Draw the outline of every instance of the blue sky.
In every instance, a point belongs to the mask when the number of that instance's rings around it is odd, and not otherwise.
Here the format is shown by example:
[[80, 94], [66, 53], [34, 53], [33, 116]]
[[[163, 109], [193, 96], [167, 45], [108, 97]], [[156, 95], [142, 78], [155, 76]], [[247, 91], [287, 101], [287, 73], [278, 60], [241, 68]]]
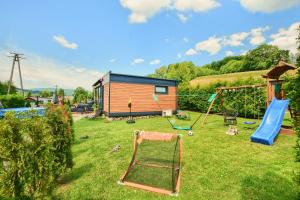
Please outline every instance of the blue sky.
[[[40, 87], [52, 87], [56, 85], [66, 88], [73, 88], [79, 86], [87, 88], [102, 74], [110, 70], [114, 72], [131, 74], [144, 75], [151, 73], [159, 66], [182, 61], [192, 61], [197, 65], [202, 65], [229, 55], [240, 55], [262, 43], [270, 43], [289, 50], [294, 53], [296, 47], [295, 43], [296, 29], [300, 22], [300, 0], [294, 0], [239, 0], [140, 0], [64, 1], [53, 0], [37, 1], [29, 0], [25, 1], [9, 0], [0, 2], [0, 80], [8, 80], [11, 61], [7, 56], [7, 52], [16, 51], [24, 53], [26, 58], [22, 63], [24, 82], [25, 88]], [[14, 80], [18, 86], [17, 72]]]

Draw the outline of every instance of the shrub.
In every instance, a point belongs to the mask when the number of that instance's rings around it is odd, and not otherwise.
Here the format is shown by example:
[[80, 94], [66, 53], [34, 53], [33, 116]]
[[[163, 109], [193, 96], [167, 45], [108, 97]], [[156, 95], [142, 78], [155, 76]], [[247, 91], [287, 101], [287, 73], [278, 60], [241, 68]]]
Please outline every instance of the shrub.
[[[0, 95], [8, 94], [7, 93], [8, 89], [9, 81], [4, 82], [0, 81]], [[10, 90], [10, 94], [16, 94], [17, 92], [17, 90], [14, 84], [12, 82]]]
[[[237, 110], [240, 116], [247, 117], [257, 117], [257, 115], [262, 116], [265, 110], [265, 105], [266, 97], [264, 89], [250, 88], [244, 90], [233, 90], [223, 91], [222, 96], [223, 103], [224, 107]], [[234, 86], [249, 85], [253, 85], [261, 83], [259, 80], [255, 80], [252, 78], [244, 80], [238, 80], [234, 82], [230, 83], [226, 82], [221, 82], [211, 85], [207, 87], [200, 87], [202, 86], [193, 87], [186, 84], [181, 84], [179, 87], [179, 105], [180, 109], [198, 111], [203, 113], [207, 112], [209, 105], [208, 100], [210, 96], [214, 93], [217, 87], [224, 86]], [[222, 109], [219, 98], [217, 99], [212, 108], [211, 113], [221, 113]]]
[[[293, 120], [294, 129], [295, 129], [297, 136], [296, 147], [295, 145], [296, 151], [296, 162], [300, 163], [300, 115], [299, 117], [300, 111], [300, 71], [298, 71], [298, 73], [296, 77], [290, 77], [286, 80], [284, 85], [284, 89], [286, 92], [287, 97], [291, 100], [290, 106], [297, 114], [295, 118]], [[299, 185], [300, 185], [300, 171], [297, 171], [298, 174], [296, 178]], [[299, 196], [300, 198], [300, 194], [299, 192]]]
[[23, 97], [19, 95], [15, 94], [10, 94], [12, 95], [1, 95], [0, 97], [0, 101], [2, 104], [4, 108], [15, 108], [24, 107], [25, 105], [25, 101]]
[[7, 112], [4, 119], [0, 120], [0, 175], [0, 195], [7, 198], [24, 199], [45, 199], [50, 194], [54, 187], [58, 176], [64, 173], [66, 169], [72, 167], [72, 161], [71, 146], [73, 139], [72, 119], [70, 113], [64, 106], [52, 107], [47, 108], [45, 117], [39, 117], [33, 112], [28, 114], [27, 118], [17, 118], [14, 112]]

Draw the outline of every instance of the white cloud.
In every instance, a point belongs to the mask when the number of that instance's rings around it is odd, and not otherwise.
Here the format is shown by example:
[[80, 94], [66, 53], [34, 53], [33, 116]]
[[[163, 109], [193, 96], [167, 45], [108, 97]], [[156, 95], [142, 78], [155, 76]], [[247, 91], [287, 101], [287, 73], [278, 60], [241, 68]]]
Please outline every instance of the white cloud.
[[160, 64], [161, 61], [158, 59], [154, 59], [156, 60], [153, 60], [149, 63], [152, 65], [156, 65]]
[[300, 4], [300, 1], [298, 0], [240, 0], [241, 5], [245, 8], [253, 12], [271, 13], [277, 11], [287, 9], [297, 5]]
[[230, 51], [226, 51], [225, 54], [225, 56], [233, 56], [234, 54], [234, 52]]
[[[23, 84], [25, 89], [36, 88], [47, 88], [56, 86], [64, 88], [69, 88], [73, 89], [79, 86], [83, 87], [89, 90], [93, 89], [92, 88], [92, 84], [102, 76], [102, 73], [96, 70], [92, 70], [85, 67], [79, 66], [75, 66], [60, 62], [59, 61], [40, 56], [29, 52], [25, 52], [26, 59], [21, 60], [21, 68], [22, 72]], [[8, 80], [9, 78], [11, 68], [12, 60], [5, 55], [5, 51], [0, 50], [0, 80]], [[15, 70], [13, 82], [20, 88], [18, 70], [16, 68]]]
[[189, 41], [189, 39], [185, 37], [183, 39], [184, 42], [188, 43]]
[[267, 31], [271, 28], [268, 26], [264, 26], [266, 27], [259, 27], [251, 30], [251, 36], [250, 43], [253, 45], [258, 45], [265, 42], [266, 40], [264, 36], [263, 37], [263, 32]]
[[296, 54], [297, 52], [297, 44], [296, 39], [298, 35], [298, 29], [300, 25], [300, 22], [296, 22], [289, 26], [287, 29], [281, 28], [277, 31], [279, 32], [275, 34], [273, 34], [270, 36], [272, 40], [270, 43], [271, 45], [275, 45], [282, 49], [286, 50], [290, 50], [291, 53]]
[[239, 32], [241, 33], [236, 33], [229, 36], [230, 37], [225, 37], [224, 41], [224, 45], [237, 46], [241, 46], [244, 44], [242, 43], [249, 35], [249, 33], [247, 32]]
[[186, 23], [188, 21], [189, 17], [185, 15], [180, 13], [181, 14], [177, 14], [178, 17], [182, 23]]
[[[194, 48], [193, 48], [196, 52], [197, 53], [203, 51], [207, 52], [211, 55], [215, 55], [216, 54], [225, 46], [229, 46], [236, 47], [242, 46], [245, 44], [243, 43], [246, 39], [250, 39], [249, 40], [252, 45], [258, 45], [266, 41], [265, 36], [262, 34], [270, 29], [269, 25], [264, 27], [260, 27], [249, 30], [251, 31], [244, 32], [240, 32], [229, 35], [227, 35], [219, 37], [213, 36], [196, 44]], [[191, 54], [191, 52], [194, 56], [195, 54], [196, 53], [189, 50], [189, 54]]]
[[115, 59], [110, 59], [109, 62], [111, 63], [113, 63], [117, 60]]
[[150, 18], [161, 10], [170, 6], [172, 0], [155, 0], [157, 1], [149, 0], [120, 0], [121, 5], [125, 8], [126, 8], [132, 11], [129, 17], [129, 22], [132, 23], [145, 23]]
[[174, 5], [177, 10], [182, 11], [186, 11], [191, 10], [195, 12], [204, 12], [220, 6], [220, 4], [218, 1], [214, 0], [175, 0], [175, 1]]
[[145, 60], [141, 58], [137, 58], [132, 61], [132, 65], [143, 64]]
[[178, 60], [179, 59], [183, 58], [182, 57], [182, 56], [179, 52], [177, 55]]
[[210, 55], [214, 55], [218, 53], [221, 49], [221, 43], [222, 39], [214, 36], [206, 40], [200, 42], [196, 44], [196, 51], [205, 51], [209, 53]]
[[77, 49], [78, 47], [78, 46], [76, 43], [72, 43], [67, 40], [64, 36], [60, 35], [54, 35], [53, 37], [54, 41], [61, 45], [62, 46], [66, 48], [73, 49]]
[[[125, 8], [130, 9], [131, 13], [129, 16], [129, 22], [132, 23], [144, 23], [148, 21], [148, 19], [152, 17], [161, 11], [166, 11], [164, 10], [172, 9], [182, 11], [188, 11], [190, 10], [196, 12], [204, 12], [220, 6], [220, 2], [219, 4], [217, 0], [120, 0], [121, 5]], [[187, 20], [186, 16], [182, 15], [181, 17], [177, 16], [182, 20], [185, 21]]]
[[185, 54], [188, 56], [192, 56], [197, 54], [197, 51], [194, 49], [189, 49]]

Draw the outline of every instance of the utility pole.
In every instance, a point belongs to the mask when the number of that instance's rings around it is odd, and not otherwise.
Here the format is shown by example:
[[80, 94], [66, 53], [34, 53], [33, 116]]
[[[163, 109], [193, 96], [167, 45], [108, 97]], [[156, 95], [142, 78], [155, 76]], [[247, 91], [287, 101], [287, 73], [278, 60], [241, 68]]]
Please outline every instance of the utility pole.
[[8, 90], [7, 94], [9, 94], [11, 89], [12, 82], [14, 70], [15, 64], [17, 61], [19, 71], [19, 75], [21, 88], [23, 97], [24, 97], [24, 91], [22, 77], [20, 63], [20, 59], [24, 59], [23, 54], [12, 52], [9, 53], [12, 55], [8, 56], [13, 58], [13, 62], [11, 71], [10, 78], [8, 85]]

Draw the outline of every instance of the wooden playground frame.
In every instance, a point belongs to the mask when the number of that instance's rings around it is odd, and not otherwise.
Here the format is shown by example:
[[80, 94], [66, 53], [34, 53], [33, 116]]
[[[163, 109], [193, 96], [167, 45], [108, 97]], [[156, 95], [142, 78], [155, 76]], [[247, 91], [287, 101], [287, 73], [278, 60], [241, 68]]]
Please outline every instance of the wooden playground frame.
[[220, 87], [216, 88], [216, 96], [210, 104], [208, 109], [202, 122], [202, 124], [203, 126], [206, 122], [209, 114], [216, 100], [218, 99], [220, 100], [220, 104], [222, 108], [222, 111], [224, 111], [224, 107], [222, 97], [223, 91], [228, 90], [239, 90], [251, 88], [263, 88], [267, 85], [262, 84], [259, 84], [255, 85], [248, 85], [238, 86], [224, 87]]
[[[208, 109], [202, 122], [203, 126], [207, 120], [209, 114], [217, 98], [218, 100], [219, 98], [223, 113], [224, 111], [223, 101], [222, 98], [222, 94], [224, 90], [237, 90], [251, 88], [265, 88], [266, 90], [266, 106], [267, 108], [274, 97], [278, 99], [285, 99], [286, 97], [284, 92], [282, 88], [283, 82], [285, 81], [280, 79], [280, 76], [290, 70], [297, 70], [297, 66], [287, 63], [283, 61], [279, 61], [279, 63], [266, 74], [261, 76], [266, 79], [266, 84], [248, 85], [239, 86], [227, 87], [220, 87], [216, 88], [216, 96], [210, 104]], [[297, 114], [290, 106], [288, 108], [292, 119], [293, 118], [297, 115]], [[289, 134], [291, 133], [291, 127], [286, 127], [282, 129], [282, 132]], [[279, 92], [276, 94], [275, 90], [276, 84], [279, 88]]]

